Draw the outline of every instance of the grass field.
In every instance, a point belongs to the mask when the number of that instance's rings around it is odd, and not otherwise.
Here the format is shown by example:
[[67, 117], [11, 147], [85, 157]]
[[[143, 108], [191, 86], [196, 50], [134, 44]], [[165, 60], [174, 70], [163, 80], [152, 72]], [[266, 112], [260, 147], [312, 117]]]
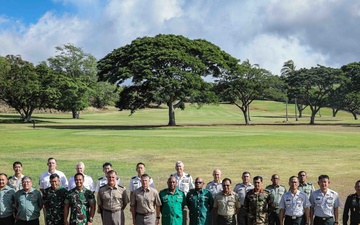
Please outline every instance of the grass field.
[[[331, 179], [331, 188], [339, 193], [343, 204], [347, 195], [352, 193], [355, 181], [360, 179], [358, 170], [360, 135], [360, 124], [349, 113], [339, 112], [336, 118], [332, 118], [330, 109], [321, 109], [321, 115], [316, 118], [317, 125], [308, 126], [310, 112], [305, 109], [303, 118], [295, 122], [293, 105], [289, 106], [289, 121], [285, 122], [285, 107], [283, 103], [256, 101], [251, 106], [251, 126], [245, 126], [241, 111], [232, 105], [206, 106], [199, 109], [190, 105], [183, 111], [176, 111], [177, 127], [167, 127], [167, 109], [148, 109], [139, 111], [130, 117], [128, 111], [120, 112], [115, 109], [103, 111], [89, 110], [81, 114], [81, 120], [72, 120], [70, 114], [35, 114], [34, 119], [38, 120], [35, 130], [31, 124], [15, 123], [19, 116], [15, 114], [0, 114], [0, 144], [1, 158], [0, 165], [1, 171], [11, 175], [13, 161], [21, 161], [24, 166], [24, 174], [32, 176], [36, 185], [39, 175], [47, 169], [46, 162], [50, 156], [58, 160], [58, 169], [62, 171], [69, 177], [75, 174], [75, 162], [82, 161], [86, 164], [85, 173], [96, 179], [102, 176], [102, 163], [110, 161], [118, 172], [123, 184], [127, 187], [132, 176], [136, 175], [135, 166], [140, 161], [146, 164], [148, 173], [153, 177], [157, 189], [165, 188], [167, 176], [175, 172], [174, 167], [176, 160], [184, 161], [186, 171], [194, 177], [201, 176], [206, 181], [210, 181], [213, 168], [221, 168], [224, 177], [230, 177], [234, 184], [241, 181], [241, 173], [246, 170], [251, 172], [252, 176], [259, 175], [264, 177], [264, 185], [269, 184], [272, 173], [278, 173], [282, 179], [282, 184], [288, 187], [287, 178], [301, 170], [307, 171], [310, 182], [316, 183], [317, 175], [328, 174]], [[100, 224], [98, 216], [95, 224]]]

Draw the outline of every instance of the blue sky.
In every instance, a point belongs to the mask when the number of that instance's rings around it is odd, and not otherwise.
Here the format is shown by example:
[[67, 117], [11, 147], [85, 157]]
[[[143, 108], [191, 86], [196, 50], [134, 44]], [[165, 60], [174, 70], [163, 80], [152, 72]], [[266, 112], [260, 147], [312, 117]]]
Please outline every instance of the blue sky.
[[283, 63], [292, 58], [297, 68], [316, 66], [318, 64], [335, 67], [359, 60], [360, 56], [360, 0], [229, 0], [225, 1], [211, 0], [0, 0], [0, 55], [19, 54], [25, 59], [36, 64], [56, 54], [55, 47], [63, 44], [70, 43], [82, 48], [86, 52], [92, 54], [99, 59], [115, 49], [128, 44], [137, 37], [152, 36], [161, 33], [169, 33], [186, 36], [191, 39], [203, 38], [219, 46], [224, 50], [240, 60], [245, 60], [249, 59], [252, 64], [257, 64], [275, 74], [279, 74]]

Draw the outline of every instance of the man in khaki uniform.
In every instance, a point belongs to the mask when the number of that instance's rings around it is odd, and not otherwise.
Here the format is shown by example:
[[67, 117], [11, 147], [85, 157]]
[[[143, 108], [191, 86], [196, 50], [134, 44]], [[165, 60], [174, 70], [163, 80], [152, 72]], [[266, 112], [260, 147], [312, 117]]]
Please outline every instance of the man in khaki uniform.
[[130, 203], [133, 222], [134, 225], [158, 225], [160, 217], [160, 211], [161, 201], [157, 190], [149, 186], [150, 182], [150, 176], [144, 173], [141, 177], [141, 182], [142, 186], [134, 191], [130, 198]]
[[125, 220], [123, 211], [129, 202], [129, 198], [125, 188], [117, 184], [117, 172], [111, 169], [107, 174], [107, 184], [100, 188], [97, 196], [97, 200], [98, 206], [102, 209], [103, 217], [102, 216], [103, 225], [125, 225]]
[[231, 191], [231, 181], [229, 178], [225, 178], [222, 182], [223, 191], [217, 195], [216, 196], [214, 200], [214, 209], [213, 209], [217, 214], [217, 224], [235, 225], [236, 224], [236, 220], [235, 215], [237, 215], [240, 209], [240, 202], [238, 196], [235, 192]]

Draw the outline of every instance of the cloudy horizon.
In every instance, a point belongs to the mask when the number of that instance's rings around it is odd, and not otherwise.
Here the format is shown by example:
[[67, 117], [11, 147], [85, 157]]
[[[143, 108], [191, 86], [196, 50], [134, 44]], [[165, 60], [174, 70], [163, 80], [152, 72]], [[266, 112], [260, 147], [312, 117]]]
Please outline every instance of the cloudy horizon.
[[332, 67], [338, 67], [353, 62], [359, 62], [360, 47], [359, 43], [360, 33], [360, 0], [230, 0], [226, 1], [206, 0], [54, 0], [36, 0], [32, 1], [12, 0], [0, 0], [0, 55], [4, 56], [10, 54], [21, 55], [23, 59], [37, 64], [55, 55], [55, 47], [69, 43], [82, 48], [85, 52], [93, 55], [99, 60], [114, 49], [124, 46], [139, 37], [167, 34], [182, 35], [191, 39], [196, 39], [200, 38], [208, 40], [233, 56], [243, 61], [248, 59], [252, 64], [257, 64], [275, 74], [279, 75], [284, 62], [288, 60], [293, 60], [297, 68], [308, 68], [319, 64]]

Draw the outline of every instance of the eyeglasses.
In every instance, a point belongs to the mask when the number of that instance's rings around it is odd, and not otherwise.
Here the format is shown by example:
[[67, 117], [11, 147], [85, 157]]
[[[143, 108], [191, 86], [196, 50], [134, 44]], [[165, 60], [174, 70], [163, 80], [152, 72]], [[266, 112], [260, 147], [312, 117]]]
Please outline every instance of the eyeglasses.
[[204, 182], [195, 182], [195, 184], [202, 184]]

